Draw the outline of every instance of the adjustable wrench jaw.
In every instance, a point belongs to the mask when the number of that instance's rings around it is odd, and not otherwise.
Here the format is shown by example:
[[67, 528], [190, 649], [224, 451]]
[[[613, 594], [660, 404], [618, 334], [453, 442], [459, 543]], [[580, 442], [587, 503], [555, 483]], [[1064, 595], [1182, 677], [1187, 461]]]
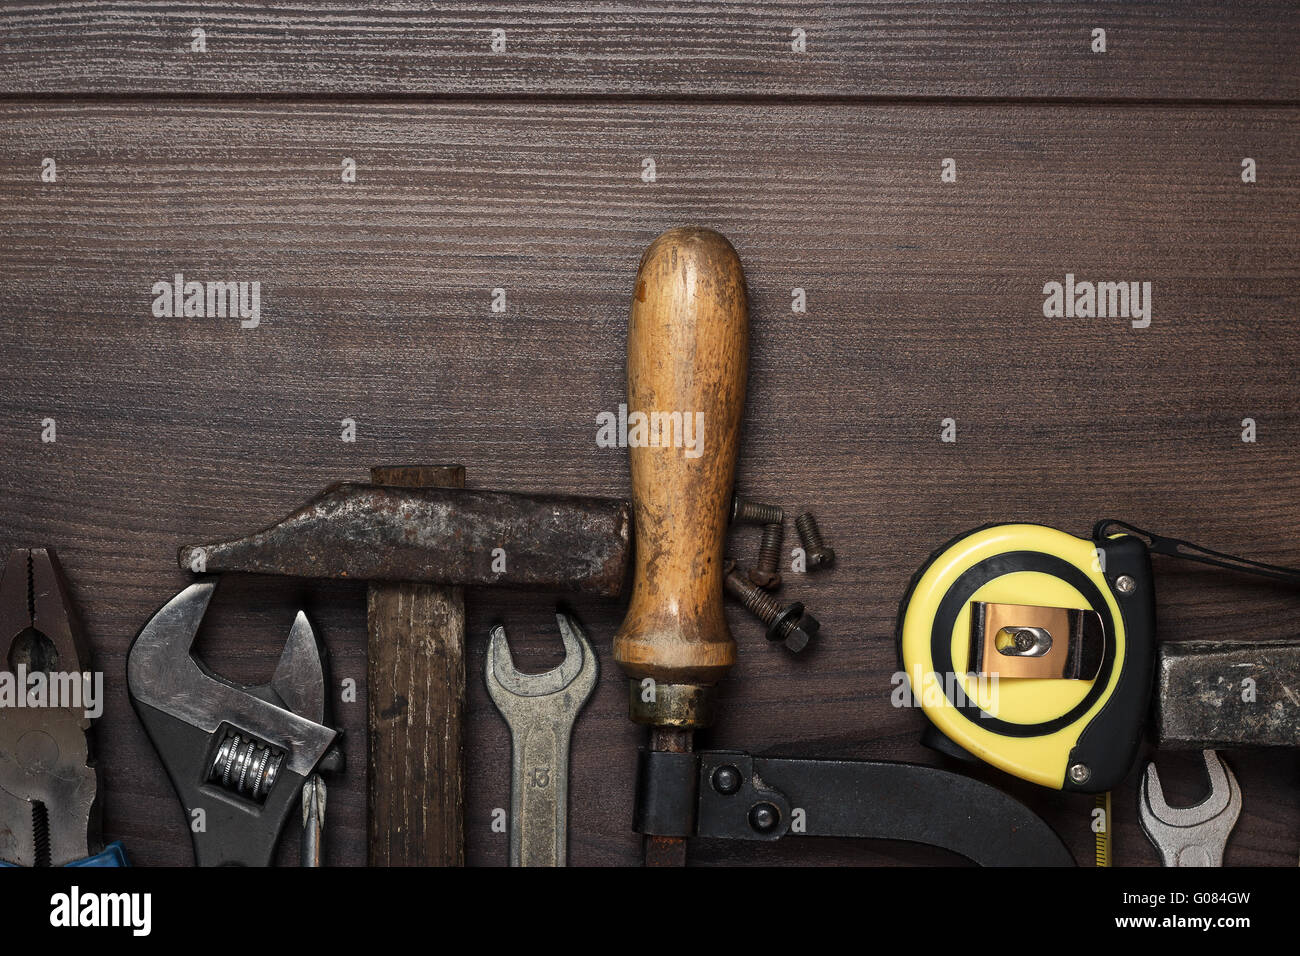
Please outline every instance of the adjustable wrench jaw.
[[193, 657], [190, 650], [217, 583], [209, 578], [185, 589], [153, 616], [134, 641], [128, 656], [128, 686], [130, 699], [164, 765], [186, 813], [198, 865], [269, 866], [285, 821], [296, 805], [309, 778], [319, 770], [342, 769], [342, 755], [336, 745], [338, 732], [322, 723], [327, 717], [323, 652], [304, 614], [299, 612], [271, 683], [252, 687], [239, 686], [212, 673]]

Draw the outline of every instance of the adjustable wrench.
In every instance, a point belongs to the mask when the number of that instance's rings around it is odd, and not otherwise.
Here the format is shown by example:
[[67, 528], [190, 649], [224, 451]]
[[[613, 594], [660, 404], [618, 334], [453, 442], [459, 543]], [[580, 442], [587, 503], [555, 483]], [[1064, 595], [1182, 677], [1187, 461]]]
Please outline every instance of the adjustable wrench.
[[1155, 764], [1148, 763], [1142, 781], [1139, 803], [1139, 816], [1142, 827], [1161, 855], [1163, 865], [1169, 867], [1221, 867], [1227, 841], [1240, 813], [1241, 795], [1239, 786], [1232, 772], [1215, 750], [1204, 750], [1203, 755], [1210, 781], [1210, 793], [1205, 799], [1189, 807], [1172, 808], [1166, 803]]
[[253, 687], [240, 686], [217, 676], [191, 655], [191, 647], [218, 582], [210, 577], [182, 590], [151, 618], [133, 642], [127, 657], [128, 695], [168, 774], [190, 822], [197, 865], [269, 866], [284, 824], [301, 794], [303, 799], [304, 865], [320, 865], [319, 840], [325, 793], [318, 774], [344, 769], [338, 731], [326, 725], [328, 705], [324, 652], [304, 613], [298, 613], [271, 682]]
[[493, 628], [487, 654], [486, 683], [490, 696], [510, 728], [512, 740], [512, 762], [510, 866], [564, 866], [566, 862], [569, 746], [572, 728], [579, 713], [596, 685], [599, 661], [579, 623], [569, 615], [558, 611], [556, 616], [567, 656], [559, 667], [542, 674], [523, 674], [515, 668], [503, 626]]

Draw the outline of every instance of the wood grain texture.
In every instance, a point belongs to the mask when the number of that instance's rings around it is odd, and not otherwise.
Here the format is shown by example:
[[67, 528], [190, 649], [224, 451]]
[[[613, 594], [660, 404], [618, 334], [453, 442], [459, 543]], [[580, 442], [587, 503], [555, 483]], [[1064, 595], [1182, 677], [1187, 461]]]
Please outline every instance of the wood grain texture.
[[[653, 96], [1101, 97], [1115, 99], [1296, 100], [1300, 95], [1300, 19], [1292, 2], [1124, 2], [934, 3], [831, 0], [813, 5], [790, 2], [588, 3], [500, 2], [496, 3], [328, 2], [289, 6], [205, 1], [183, 3], [137, 2], [35, 2], [7, 5], [0, 13], [0, 89], [15, 95], [232, 95], [521, 96], [554, 95]], [[1091, 50], [1093, 28], [1107, 30], [1107, 51], [1099, 55]], [[794, 29], [806, 32], [806, 53], [792, 52]], [[193, 30], [205, 31], [206, 52], [192, 52]], [[492, 53], [492, 30], [505, 30], [505, 49]]]
[[[697, 743], [786, 754], [942, 761], [918, 745], [922, 715], [890, 705], [894, 615], [909, 578], [928, 553], [962, 530], [993, 520], [1037, 520], [1080, 534], [1105, 515], [1276, 563], [1300, 563], [1299, 275], [1295, 211], [1300, 200], [1300, 130], [1295, 109], [991, 105], [391, 105], [371, 104], [10, 104], [0, 112], [0, 352], [0, 545], [57, 547], [110, 691], [99, 739], [107, 781], [105, 828], [144, 864], [189, 862], [182, 813], [125, 698], [124, 655], [134, 632], [181, 585], [175, 546], [265, 525], [335, 479], [363, 478], [374, 461], [459, 460], [500, 488], [626, 495], [626, 451], [596, 447], [596, 414], [623, 401], [626, 321], [636, 263], [649, 240], [669, 226], [694, 222], [722, 230], [737, 248], [751, 287], [751, 368], [738, 482], [753, 497], [817, 513], [837, 567], [785, 583], [823, 622], [820, 649], [797, 661], [765, 643], [759, 626], [728, 606], [740, 660], [719, 689], [720, 722]], [[589, 598], [574, 602], [602, 656], [602, 679], [573, 735], [571, 863], [636, 864], [642, 847], [630, 829], [633, 753], [642, 733], [626, 719], [626, 681], [608, 655], [623, 605]], [[333, 652], [335, 679], [366, 683], [364, 587], [232, 578], [214, 601], [200, 649], [220, 674], [255, 683], [269, 674], [295, 608], [306, 606]], [[1296, 596], [1269, 585], [1161, 563], [1157, 612], [1165, 639], [1295, 636]], [[1293, 753], [1230, 755], [1246, 801], [1226, 862], [1293, 866], [1300, 837], [1300, 792]], [[467, 862], [504, 864], [507, 835], [491, 832], [492, 811], [509, 804], [509, 733], [473, 676], [468, 697]], [[504, 617], [520, 667], [541, 671], [559, 663], [550, 597], [469, 594], [467, 672], [480, 674], [489, 623]], [[1153, 324], [1043, 318], [1043, 284], [1065, 276], [1154, 282]], [[243, 330], [235, 319], [154, 318], [151, 287], [179, 270], [191, 278], [262, 281], [261, 326]], [[696, 845], [697, 864], [949, 862], [936, 850], [831, 841], [770, 846]], [[353, 769], [330, 786], [330, 863], [365, 862], [364, 781]], [[986, 770], [978, 774], [1025, 799], [1062, 833], [1081, 862], [1091, 859], [1090, 800], [1048, 793]], [[1136, 823], [1134, 777], [1116, 798], [1118, 864], [1157, 861]], [[1193, 770], [1174, 754], [1162, 774], [1173, 800], [1195, 797]], [[350, 742], [365, 740], [365, 695], [335, 707]], [[758, 528], [732, 531], [734, 553], [754, 554]], [[40, 157], [58, 157], [58, 183], [39, 181]], [[358, 183], [340, 183], [341, 157], [358, 158]], [[1259, 160], [1259, 183], [1240, 182], [1241, 157]], [[940, 182], [940, 158], [958, 158], [958, 182]], [[642, 156], [657, 157], [658, 182], [640, 181]], [[942, 418], [957, 420], [957, 444], [939, 442]], [[1244, 417], [1258, 421], [1258, 442], [1239, 440]], [[808, 313], [791, 313], [793, 288], [806, 289]], [[358, 421], [356, 442], [340, 441], [343, 417]], [[44, 418], [57, 420], [57, 443], [40, 441]], [[492, 289], [506, 289], [506, 312], [491, 312]]]
[[[413, 582], [371, 582], [367, 589], [367, 728], [368, 732], [367, 857], [370, 866], [464, 866], [464, 726], [466, 699], [464, 589]], [[464, 467], [454, 466], [387, 466], [371, 468], [371, 482], [383, 486], [465, 488]]]

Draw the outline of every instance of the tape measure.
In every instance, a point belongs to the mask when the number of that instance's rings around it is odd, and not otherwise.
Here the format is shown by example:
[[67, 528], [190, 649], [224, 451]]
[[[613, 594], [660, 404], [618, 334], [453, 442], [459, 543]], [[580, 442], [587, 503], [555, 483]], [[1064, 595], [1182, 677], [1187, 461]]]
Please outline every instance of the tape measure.
[[995, 524], [964, 533], [933, 554], [913, 579], [900, 608], [897, 640], [913, 698], [948, 745], [1031, 782], [1066, 791], [1096, 793], [1116, 788], [1134, 764], [1147, 714], [1154, 662], [1154, 594], [1148, 544], [1117, 522], [1102, 522], [1089, 540], [1035, 524]]
[[1262, 577], [1300, 588], [1300, 569], [1263, 563], [1150, 532], [1120, 521], [1102, 520], [1089, 540], [1036, 524], [994, 524], [962, 534], [931, 556], [916, 574], [900, 607], [897, 637], [901, 662], [913, 694], [933, 726], [926, 742], [953, 755], [982, 760], [1026, 780], [1064, 791], [1100, 793], [1116, 788], [1133, 766], [1146, 718], [1155, 661], [1154, 594], [1150, 555], [1157, 554]]
[[1095, 866], [1100, 867], [1110, 867], [1112, 858], [1111, 819], [1111, 792], [1096, 794], [1094, 806], [1093, 825], [1095, 849]]

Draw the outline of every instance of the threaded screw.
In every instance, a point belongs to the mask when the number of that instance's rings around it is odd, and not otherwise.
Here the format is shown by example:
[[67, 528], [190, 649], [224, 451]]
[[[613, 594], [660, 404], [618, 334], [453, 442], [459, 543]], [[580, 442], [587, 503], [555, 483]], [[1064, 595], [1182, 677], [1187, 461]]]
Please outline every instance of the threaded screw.
[[730, 523], [762, 524], [781, 523], [784, 519], [783, 509], [779, 506], [761, 503], [750, 500], [734, 493], [731, 502]]
[[783, 523], [769, 523], [764, 525], [756, 566], [748, 572], [748, 579], [754, 584], [769, 591], [780, 587], [781, 579], [778, 568], [781, 557], [784, 532]]
[[805, 552], [807, 568], [811, 569], [832, 566], [835, 560], [835, 551], [826, 546], [816, 520], [810, 512], [804, 512], [796, 517], [796, 528]]
[[812, 615], [805, 612], [803, 604], [799, 602], [784, 604], [771, 594], [747, 580], [739, 574], [733, 561], [728, 561], [724, 567], [724, 588], [752, 614], [768, 626], [767, 640], [783, 642], [788, 649], [795, 653], [802, 651], [819, 631], [819, 623]]
[[737, 599], [749, 612], [764, 623], [770, 625], [777, 618], [783, 606], [777, 598], [740, 576], [733, 562], [728, 562], [724, 579], [724, 586], [727, 592]]

